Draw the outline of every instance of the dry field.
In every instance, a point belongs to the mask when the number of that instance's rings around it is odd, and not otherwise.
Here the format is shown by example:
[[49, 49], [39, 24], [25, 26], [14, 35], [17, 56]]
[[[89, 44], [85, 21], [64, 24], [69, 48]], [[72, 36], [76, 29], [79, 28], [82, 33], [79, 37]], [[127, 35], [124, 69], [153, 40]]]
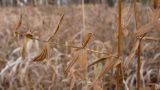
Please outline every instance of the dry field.
[[124, 4], [121, 11], [120, 5], [113, 8], [103, 5], [84, 5], [84, 13], [81, 6], [63, 6], [59, 7], [55, 6], [37, 7], [25, 6], [27, 7], [1, 7], [0, 10], [0, 90], [117, 90], [160, 90], [160, 18], [160, 9], [154, 9], [150, 6], [143, 6], [138, 3], [137, 5], [131, 4]]

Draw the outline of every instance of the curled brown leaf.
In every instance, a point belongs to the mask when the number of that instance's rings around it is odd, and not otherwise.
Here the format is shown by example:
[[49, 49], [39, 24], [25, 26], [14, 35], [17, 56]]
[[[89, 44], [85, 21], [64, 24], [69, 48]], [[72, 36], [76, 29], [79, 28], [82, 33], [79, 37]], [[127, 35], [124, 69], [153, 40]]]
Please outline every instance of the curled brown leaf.
[[36, 56], [33, 60], [34, 61], [42, 61], [46, 58], [48, 54], [48, 50], [47, 46], [45, 46], [40, 54]]

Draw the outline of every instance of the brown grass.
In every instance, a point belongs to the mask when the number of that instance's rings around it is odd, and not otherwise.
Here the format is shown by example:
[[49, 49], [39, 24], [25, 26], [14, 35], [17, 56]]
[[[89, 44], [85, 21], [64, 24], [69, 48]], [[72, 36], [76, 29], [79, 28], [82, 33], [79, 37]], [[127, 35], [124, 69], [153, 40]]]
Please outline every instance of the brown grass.
[[[85, 13], [82, 14], [82, 7], [78, 6], [62, 6], [58, 8], [56, 6], [38, 7], [32, 7], [12, 8], [10, 7], [0, 8], [1, 13], [0, 16], [0, 35], [1, 39], [0, 52], [0, 89], [5, 90], [15, 90], [19, 89], [28, 90], [90, 90], [129, 90], [149, 90], [158, 90], [160, 86], [159, 83], [159, 62], [160, 56], [159, 49], [160, 51], [159, 42], [159, 19], [160, 17], [158, 12], [148, 6], [144, 6], [139, 3], [132, 2], [130, 5], [123, 3], [119, 0], [117, 5], [119, 6], [111, 8], [104, 5], [83, 5], [83, 12], [85, 8]], [[11, 37], [14, 32], [15, 37]], [[54, 11], [50, 10], [54, 8]]]

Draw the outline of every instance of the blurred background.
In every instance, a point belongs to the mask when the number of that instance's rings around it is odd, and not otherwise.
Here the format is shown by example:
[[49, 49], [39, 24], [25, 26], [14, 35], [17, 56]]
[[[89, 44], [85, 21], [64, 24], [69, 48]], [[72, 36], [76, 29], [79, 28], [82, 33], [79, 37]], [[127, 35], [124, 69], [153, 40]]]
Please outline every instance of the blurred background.
[[[82, 2], [82, 0], [0, 0], [0, 5], [3, 6], [18, 6], [31, 5], [35, 6], [40, 5], [66, 5], [77, 4], [81, 4]], [[87, 4], [106, 4], [110, 6], [114, 6], [116, 1], [118, 0], [84, 0], [84, 3]], [[144, 3], [142, 4], [147, 4], [152, 2], [154, 0], [136, 0], [138, 1]], [[128, 2], [131, 0], [121, 0], [124, 2]]]

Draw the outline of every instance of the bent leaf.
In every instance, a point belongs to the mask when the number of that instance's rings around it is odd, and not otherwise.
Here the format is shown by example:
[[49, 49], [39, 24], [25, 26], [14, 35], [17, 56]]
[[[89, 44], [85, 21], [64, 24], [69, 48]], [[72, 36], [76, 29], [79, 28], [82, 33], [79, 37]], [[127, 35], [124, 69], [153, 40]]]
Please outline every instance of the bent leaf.
[[102, 58], [101, 58], [93, 62], [89, 65], [88, 64], [88, 68], [94, 65], [106, 60], [108, 58], [104, 57]]
[[86, 46], [91, 38], [92, 34], [93, 33], [89, 33], [85, 35], [82, 43], [82, 48], [86, 47]]
[[48, 50], [47, 46], [45, 46], [40, 54], [36, 56], [33, 60], [34, 61], [42, 61], [46, 58], [48, 54]]
[[114, 67], [116, 67], [120, 62], [121, 64], [120, 60], [116, 60], [118, 59], [110, 61], [109, 62], [104, 65], [106, 66], [104, 66], [102, 71], [100, 73], [96, 78], [95, 83], [98, 79], [99, 81], [104, 75], [106, 73]]
[[64, 15], [65, 14], [62, 14], [60, 19], [56, 27], [55, 28], [53, 33], [51, 37], [49, 37], [48, 41], [51, 41], [54, 37], [58, 31], [61, 23], [62, 23], [62, 22]]

